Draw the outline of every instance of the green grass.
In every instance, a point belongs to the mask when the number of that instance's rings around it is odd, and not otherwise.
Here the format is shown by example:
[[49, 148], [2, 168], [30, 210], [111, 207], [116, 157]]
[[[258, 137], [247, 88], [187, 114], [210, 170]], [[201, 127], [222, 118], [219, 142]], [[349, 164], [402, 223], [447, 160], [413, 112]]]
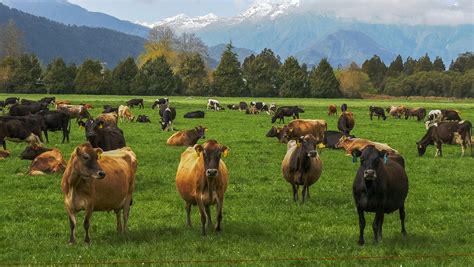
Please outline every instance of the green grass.
[[[88, 247], [81, 242], [74, 246], [67, 245], [69, 228], [60, 187], [61, 175], [30, 177], [25, 175], [30, 162], [21, 160], [17, 157], [26, 144], [6, 143], [13, 156], [0, 162], [0, 264], [68, 263], [143, 262], [186, 264], [220, 260], [249, 265], [329, 264], [334, 265], [382, 264], [397, 265], [446, 265], [465, 266], [474, 264], [474, 158], [460, 158], [460, 146], [444, 146], [444, 158], [434, 158], [435, 148], [431, 146], [424, 157], [417, 157], [415, 142], [425, 134], [424, 124], [413, 120], [368, 120], [368, 106], [372, 104], [382, 106], [403, 104], [410, 107], [423, 106], [428, 109], [449, 107], [460, 110], [464, 119], [474, 120], [474, 101], [457, 101], [417, 102], [413, 100], [363, 100], [267, 99], [263, 101], [292, 105], [297, 104], [305, 108], [302, 118], [326, 119], [330, 129], [336, 129], [336, 117], [326, 116], [328, 103], [348, 103], [349, 109], [355, 113], [356, 125], [353, 132], [356, 136], [387, 143], [402, 153], [406, 160], [410, 187], [406, 205], [406, 224], [408, 235], [404, 240], [401, 235], [398, 213], [386, 215], [384, 225], [384, 239], [378, 246], [373, 243], [371, 225], [373, 214], [367, 215], [366, 246], [358, 247], [358, 221], [352, 194], [352, 183], [358, 166], [341, 150], [324, 150], [321, 155], [324, 166], [321, 179], [311, 187], [311, 199], [304, 204], [295, 204], [292, 200], [290, 185], [281, 177], [280, 166], [287, 147], [265, 136], [271, 125], [269, 115], [246, 115], [237, 111], [207, 112], [205, 119], [187, 120], [181, 118], [186, 111], [205, 110], [207, 98], [172, 97], [171, 102], [178, 112], [175, 127], [181, 130], [200, 125], [208, 127], [207, 138], [215, 139], [231, 148], [229, 156], [225, 160], [230, 172], [229, 186], [225, 196], [223, 230], [219, 236], [211, 232], [205, 237], [200, 237], [198, 209], [194, 206], [192, 212], [193, 228], [186, 228], [184, 204], [175, 188], [175, 174], [183, 147], [169, 147], [164, 144], [172, 132], [162, 132], [158, 124], [159, 115], [150, 108], [153, 98], [147, 97], [145, 110], [133, 109], [134, 114], [148, 114], [153, 124], [121, 123], [128, 145], [136, 152], [139, 163], [134, 199], [129, 222], [129, 233], [121, 236], [115, 232], [115, 213], [93, 213], [91, 231], [92, 245]], [[57, 98], [71, 100], [75, 103], [86, 102], [94, 105], [93, 115], [100, 113], [104, 104], [118, 105], [131, 98], [111, 96], [67, 96]], [[50, 133], [50, 147], [59, 147], [67, 159], [75, 146], [85, 142], [84, 132], [73, 125], [70, 144], [61, 144], [62, 133]], [[83, 240], [84, 231], [82, 225], [83, 213], [79, 214], [77, 241]], [[237, 103], [245, 98], [219, 98], [223, 104]], [[35, 100], [41, 96], [24, 96]]]

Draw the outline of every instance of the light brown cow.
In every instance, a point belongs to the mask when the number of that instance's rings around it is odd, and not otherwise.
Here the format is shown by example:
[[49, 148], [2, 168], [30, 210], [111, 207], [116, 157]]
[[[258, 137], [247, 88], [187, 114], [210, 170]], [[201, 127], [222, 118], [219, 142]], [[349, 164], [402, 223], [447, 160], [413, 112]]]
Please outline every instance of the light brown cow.
[[382, 151], [383, 150], [387, 151], [390, 154], [399, 154], [398, 151], [383, 143], [374, 142], [366, 139], [358, 138], [351, 138], [346, 136], [342, 136], [339, 141], [336, 145], [336, 148], [341, 148], [345, 150], [348, 155], [351, 155], [353, 150], [363, 150], [366, 146], [371, 145], [375, 146], [378, 150]]
[[296, 119], [291, 121], [288, 125], [287, 138], [289, 140], [295, 140], [300, 137], [308, 134], [312, 134], [318, 142], [322, 142], [324, 137], [324, 133], [327, 129], [327, 124], [325, 120], [314, 120], [300, 119]]
[[207, 128], [200, 126], [198, 126], [191, 130], [183, 130], [178, 132], [174, 134], [167, 140], [167, 144], [173, 146], [193, 146], [196, 144], [198, 140], [202, 138], [203, 140], [205, 137], [205, 133], [207, 130]]
[[0, 160], [4, 160], [6, 158], [10, 156], [10, 151], [6, 150], [0, 150]]
[[131, 112], [129, 107], [128, 106], [120, 105], [118, 109], [118, 116], [121, 122], [125, 121], [124, 120], [129, 122], [133, 122], [135, 118]]
[[115, 113], [102, 113], [104, 114], [100, 114], [96, 119], [97, 120], [101, 122], [102, 122], [104, 127], [113, 127], [117, 126], [118, 119], [118, 115]]
[[[135, 185], [135, 175], [137, 167], [137, 161], [135, 153], [128, 147], [112, 151], [104, 152], [99, 148], [94, 149], [89, 143], [78, 146], [74, 150], [68, 163], [62, 179], [61, 187], [64, 194], [64, 202], [67, 213], [69, 217], [70, 227], [70, 244], [75, 244], [76, 215], [80, 210], [85, 210], [84, 228], [86, 232], [84, 241], [88, 244], [90, 243], [89, 232], [90, 221], [93, 211], [114, 211], [116, 214], [118, 232], [123, 232], [127, 230], [127, 225], [130, 206], [132, 202], [132, 195]], [[123, 223], [122, 225], [121, 212], [123, 209]]]
[[386, 110], [391, 116], [395, 118], [399, 118], [405, 113], [406, 109], [406, 107], [402, 106], [391, 106], [386, 109]]
[[35, 176], [44, 175], [48, 173], [56, 174], [57, 173], [63, 173], [66, 167], [66, 163], [62, 155], [60, 150], [55, 148], [55, 149], [43, 153], [36, 157], [32, 162], [29, 169], [28, 175]]
[[295, 203], [298, 199], [299, 185], [303, 186], [302, 193], [302, 201], [304, 202], [309, 195], [309, 187], [317, 181], [319, 180], [322, 172], [322, 162], [316, 150], [316, 146], [318, 141], [313, 135], [309, 134], [308, 135], [301, 137], [297, 140], [292, 140], [287, 143], [287, 152], [282, 162], [281, 169], [285, 180], [292, 185], [293, 192], [293, 196]]
[[55, 101], [56, 110], [57, 108], [58, 110], [58, 106], [65, 105], [70, 105], [71, 103], [71, 101], [67, 100], [57, 100], [59, 101]]
[[210, 209], [210, 205], [217, 204], [217, 223], [215, 226], [215, 231], [221, 231], [222, 212], [224, 197], [228, 182], [228, 171], [224, 162], [221, 158], [221, 155], [226, 156], [228, 152], [228, 148], [214, 140], [210, 140], [203, 145], [198, 144], [193, 147], [190, 147], [182, 153], [176, 176], [176, 187], [180, 195], [186, 203], [187, 225], [191, 227], [190, 211], [191, 213], [191, 205], [197, 205], [201, 216], [202, 230], [202, 235], [206, 235], [205, 225], [207, 220], [209, 227], [212, 223]]
[[78, 120], [85, 119], [90, 119], [92, 118], [90, 114], [86, 108], [84, 106], [80, 105], [72, 105], [61, 104], [57, 105], [57, 110], [65, 112], [70, 115], [70, 119], [75, 118]]
[[336, 115], [337, 117], [337, 106], [333, 104], [332, 104], [328, 106], [328, 116]]

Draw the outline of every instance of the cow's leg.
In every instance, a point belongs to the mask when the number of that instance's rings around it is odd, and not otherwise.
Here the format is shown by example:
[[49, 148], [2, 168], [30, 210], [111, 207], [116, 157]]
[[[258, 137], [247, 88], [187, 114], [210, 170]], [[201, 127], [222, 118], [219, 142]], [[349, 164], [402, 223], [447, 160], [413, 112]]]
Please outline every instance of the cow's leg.
[[187, 202], [186, 203], [186, 207], [185, 207], [187, 218], [187, 226], [190, 227], [191, 227], [191, 203]]
[[76, 240], [75, 239], [76, 218], [75, 213], [72, 208], [66, 208], [68, 215], [70, 227], [70, 235], [69, 244], [71, 245], [75, 244]]
[[370, 113], [370, 120], [373, 120], [373, 115], [374, 114]]
[[461, 145], [461, 157], [464, 157], [465, 153], [465, 145], [463, 142]]
[[400, 219], [401, 223], [401, 232], [404, 237], [406, 236], [405, 221], [405, 215], [404, 204], [399, 210]]
[[221, 230], [221, 223], [222, 219], [223, 199], [223, 195], [217, 197], [217, 202], [216, 217], [217, 225], [216, 223], [215, 230], [216, 232], [220, 232]]
[[207, 216], [207, 221], [208, 227], [211, 226], [212, 226], [212, 219], [211, 214], [210, 205], [206, 205], [205, 208]]
[[293, 192], [293, 198], [296, 203], [298, 200], [298, 190], [295, 184], [293, 182], [292, 186]]
[[118, 232], [120, 233], [123, 232], [122, 217], [121, 210], [115, 210], [116, 217], [117, 231]]
[[441, 141], [437, 141], [436, 143], [437, 149], [436, 156], [440, 155], [438, 156], [442, 157], [442, 143]]
[[2, 145], [4, 150], [6, 150], [6, 142], [4, 138], [2, 138]]
[[125, 200], [125, 203], [123, 207], [123, 232], [127, 232], [128, 228], [128, 221], [130, 209], [130, 205], [132, 201], [132, 195], [130, 195], [130, 197]]
[[382, 237], [382, 226], [384, 218], [384, 215], [383, 210], [377, 210], [376, 213], [373, 224], [374, 239], [375, 243], [381, 241]]
[[48, 131], [46, 130], [43, 131], [43, 132], [45, 136], [46, 142], [49, 143]]
[[307, 191], [308, 188], [306, 184], [304, 186], [303, 184], [302, 193], [302, 202], [304, 203], [306, 199]]
[[85, 216], [83, 226], [85, 230], [85, 237], [84, 241], [86, 244], [90, 244], [89, 230], [90, 226], [90, 220], [92, 215], [93, 207], [89, 206], [90, 207], [86, 207], [85, 212]]
[[205, 209], [204, 203], [202, 201], [201, 197], [198, 197], [198, 198], [197, 202], [201, 218], [201, 224], [202, 230], [201, 234], [204, 236], [206, 235], [206, 231], [205, 226], [207, 219], [207, 215]]
[[364, 235], [364, 231], [366, 223], [365, 217], [364, 216], [364, 212], [362, 209], [358, 208], [359, 225], [359, 229], [360, 231], [358, 244], [362, 246], [363, 245], [365, 244]]

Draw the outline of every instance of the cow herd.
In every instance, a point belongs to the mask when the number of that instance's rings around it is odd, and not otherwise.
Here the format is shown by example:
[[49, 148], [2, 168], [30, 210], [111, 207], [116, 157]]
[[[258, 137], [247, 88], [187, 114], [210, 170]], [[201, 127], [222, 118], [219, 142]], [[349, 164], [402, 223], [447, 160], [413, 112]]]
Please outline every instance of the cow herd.
[[[115, 211], [117, 218], [117, 231], [126, 232], [129, 212], [133, 199], [137, 166], [137, 156], [127, 145], [124, 132], [119, 127], [119, 123], [152, 123], [148, 115], [133, 115], [132, 108], [145, 109], [144, 99], [132, 99], [119, 106], [105, 105], [101, 114], [94, 118], [88, 111], [94, 107], [88, 104], [73, 105], [68, 101], [57, 101], [53, 96], [36, 101], [16, 98], [8, 98], [1, 102], [3, 112], [8, 108], [8, 115], [0, 116], [0, 140], [4, 148], [0, 152], [0, 159], [11, 155], [6, 149], [6, 141], [25, 142], [29, 144], [21, 154], [22, 159], [32, 160], [28, 175], [43, 175], [47, 173], [63, 173], [61, 187], [64, 194], [64, 202], [70, 225], [70, 243], [75, 243], [76, 215], [80, 210], [84, 210], [85, 243], [90, 243], [89, 230], [92, 211]], [[226, 106], [228, 110], [238, 110], [250, 115], [267, 114], [271, 116], [271, 123], [285, 124], [285, 116], [292, 120], [286, 125], [272, 126], [265, 136], [277, 138], [279, 143], [287, 144], [286, 154], [282, 155], [281, 170], [282, 176], [291, 185], [294, 202], [299, 200], [299, 188], [301, 187], [301, 202], [306, 201], [310, 196], [310, 187], [318, 181], [323, 171], [323, 163], [319, 155], [322, 148], [343, 149], [355, 162], [361, 160], [353, 184], [353, 195], [359, 217], [360, 234], [359, 244], [364, 245], [365, 212], [375, 212], [373, 227], [375, 243], [381, 240], [384, 214], [399, 211], [402, 235], [406, 235], [405, 224], [405, 202], [408, 192], [408, 179], [405, 169], [405, 161], [398, 151], [386, 144], [356, 137], [350, 133], [356, 126], [354, 113], [349, 110], [347, 104], [343, 104], [336, 124], [338, 131], [328, 130], [328, 123], [323, 119], [299, 119], [305, 110], [298, 106], [280, 106], [258, 102], [231, 104]], [[198, 207], [201, 217], [201, 234], [206, 235], [206, 225], [212, 225], [210, 206], [217, 205], [215, 231], [221, 231], [224, 197], [228, 184], [228, 169], [223, 160], [229, 153], [228, 147], [211, 138], [202, 144], [197, 143], [206, 137], [207, 127], [197, 126], [193, 129], [177, 131], [168, 138], [167, 145], [188, 147], [181, 155], [176, 177], [176, 188], [186, 207], [187, 225], [191, 225], [190, 212], [193, 205]], [[435, 110], [427, 113], [425, 108], [407, 108], [403, 106], [393, 106], [386, 108], [369, 106], [370, 121], [375, 116], [387, 120], [386, 112], [393, 118], [397, 119], [414, 117], [420, 122], [427, 116], [425, 135], [416, 143], [419, 156], [423, 156], [428, 145], [436, 145], [436, 156], [442, 156], [441, 144], [457, 144], [461, 146], [462, 157], [469, 148], [472, 157], [472, 122], [461, 120], [459, 112], [451, 109]], [[77, 124], [83, 131], [88, 143], [75, 147], [67, 164], [58, 148], [47, 148], [43, 146], [43, 134], [49, 143], [48, 131], [63, 131], [62, 143], [68, 142], [72, 124]], [[163, 131], [174, 131], [173, 123], [176, 118], [176, 108], [171, 106], [168, 97], [155, 100], [151, 109], [157, 109], [160, 116], [160, 126]], [[218, 112], [226, 110], [217, 99], [209, 99], [206, 109]], [[205, 117], [205, 111], [188, 111], [183, 118], [192, 119]], [[329, 105], [327, 116], [337, 116], [337, 105]], [[54, 104], [56, 110], [49, 110]]]

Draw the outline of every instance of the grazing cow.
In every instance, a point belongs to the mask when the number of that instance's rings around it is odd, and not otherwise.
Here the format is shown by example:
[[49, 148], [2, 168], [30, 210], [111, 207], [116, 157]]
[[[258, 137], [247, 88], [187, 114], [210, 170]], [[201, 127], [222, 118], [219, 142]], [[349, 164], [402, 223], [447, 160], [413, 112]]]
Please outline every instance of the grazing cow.
[[332, 104], [328, 106], [328, 116], [336, 115], [337, 117], [337, 106], [334, 104]]
[[208, 99], [207, 110], [211, 109], [212, 110], [216, 111], [225, 110], [220, 104], [218, 100], [212, 99]]
[[461, 145], [462, 157], [465, 153], [465, 149], [469, 146], [471, 151], [471, 156], [474, 156], [472, 149], [472, 123], [469, 121], [444, 121], [430, 126], [428, 130], [421, 140], [417, 144], [418, 152], [419, 156], [423, 156], [425, 154], [427, 146], [432, 144], [436, 144], [437, 148], [435, 156], [442, 156], [442, 144], [456, 144]]
[[169, 99], [167, 98], [162, 98], [155, 100], [155, 101], [152, 106], [152, 109], [156, 109], [155, 108], [160, 106], [163, 105], [168, 105], [169, 103]]
[[29, 105], [34, 104], [39, 102], [37, 101], [25, 99], [21, 99], [20, 104], [23, 105]]
[[234, 104], [230, 104], [226, 106], [228, 107], [227, 108], [230, 110], [239, 110], [239, 106]]
[[297, 119], [292, 121], [288, 124], [287, 139], [290, 140], [296, 140], [300, 137], [308, 134], [312, 134], [318, 142], [322, 142], [324, 138], [324, 132], [327, 131], [327, 124], [325, 120], [309, 120]]
[[268, 110], [269, 115], [274, 114], [277, 112], [277, 108], [276, 104], [272, 103], [269, 108], [269, 112]]
[[39, 102], [44, 103], [46, 103], [48, 106], [54, 103], [55, 103], [56, 98], [54, 97], [45, 97], [41, 99], [40, 98]]
[[36, 144], [30, 144], [21, 152], [20, 157], [23, 160], [33, 160], [38, 156], [43, 153], [49, 151], [53, 150], [52, 149], [44, 147], [40, 145]]
[[[322, 143], [325, 147], [334, 149], [338, 149], [341, 147], [337, 147], [337, 145], [343, 136], [348, 136], [338, 131], [325, 131], [324, 134], [323, 142]], [[354, 138], [356, 137], [352, 135], [350, 135], [347, 137]]]
[[119, 107], [113, 107], [109, 105], [104, 105], [103, 109], [104, 108], [105, 109], [101, 112], [104, 113], [118, 113], [118, 111]]
[[341, 112], [346, 112], [348, 107], [346, 103], [343, 103], [341, 106]]
[[23, 142], [41, 144], [40, 138], [38, 137], [40, 134], [36, 125], [32, 125], [28, 123], [18, 119], [0, 119], [0, 142], [2, 145], [4, 150], [6, 150], [6, 140], [16, 142]]
[[105, 151], [108, 151], [122, 148], [126, 146], [124, 135], [122, 130], [116, 127], [104, 127], [104, 124], [102, 122], [90, 119], [85, 122], [81, 121], [78, 122], [79, 126], [85, 128], [85, 134], [87, 139], [94, 148], [100, 148]]
[[288, 126], [284, 125], [286, 126], [280, 127], [273, 126], [268, 132], [267, 131], [266, 137], [276, 137], [280, 143], [284, 143], [284, 144], [288, 143], [287, 135], [288, 133]]
[[28, 175], [33, 176], [37, 176], [44, 175], [48, 173], [56, 174], [57, 173], [63, 173], [66, 167], [66, 163], [59, 149], [52, 149], [41, 154], [36, 157], [32, 162], [28, 171]]
[[9, 111], [9, 115], [14, 116], [26, 116], [31, 114], [35, 114], [41, 111], [48, 111], [47, 105], [43, 103], [33, 103], [28, 105], [16, 104], [12, 106], [11, 107]]
[[398, 154], [398, 151], [392, 148], [388, 145], [383, 143], [375, 142], [366, 139], [358, 138], [353, 138], [349, 136], [342, 136], [336, 144], [335, 147], [344, 149], [346, 151], [347, 155], [351, 155], [352, 151], [358, 149], [358, 150], [362, 150], [363, 149], [369, 145], [375, 146], [377, 149], [386, 151], [390, 154]]
[[284, 107], [279, 107], [276, 112], [273, 116], [271, 121], [273, 122], [271, 123], [275, 123], [277, 119], [279, 119], [279, 123], [283, 122], [284, 124], [284, 117], [293, 117], [293, 119], [299, 119], [299, 113], [304, 113], [304, 110], [300, 108], [297, 106], [282, 106]]
[[176, 116], [176, 109], [173, 107], [169, 107], [161, 105], [159, 113], [161, 118], [160, 123], [162, 127], [162, 130], [165, 131], [173, 130], [173, 121], [175, 120]]
[[302, 136], [296, 140], [289, 141], [287, 147], [287, 152], [281, 164], [282, 173], [287, 182], [292, 185], [293, 193], [293, 198], [295, 202], [298, 201], [298, 196], [299, 186], [303, 186], [302, 191], [302, 203], [310, 196], [309, 191], [309, 187], [317, 181], [319, 180], [322, 172], [322, 162], [316, 149], [318, 141], [313, 135], [309, 134], [308, 135]]
[[187, 226], [191, 226], [191, 205], [198, 205], [201, 218], [201, 222], [202, 226], [201, 231], [202, 235], [206, 235], [206, 230], [205, 226], [207, 221], [208, 225], [212, 225], [210, 209], [210, 205], [217, 204], [217, 223], [214, 228], [216, 232], [221, 231], [222, 211], [223, 207], [224, 195], [226, 191], [228, 182], [228, 170], [221, 156], [226, 157], [229, 150], [226, 146], [220, 144], [214, 140], [210, 140], [202, 145], [197, 144], [193, 147], [189, 147], [182, 153], [176, 176], [176, 187], [180, 195], [186, 203]]
[[409, 117], [416, 118], [417, 118], [417, 121], [420, 121], [424, 119], [426, 115], [426, 109], [419, 107], [417, 108], [411, 109], [407, 108], [405, 111], [405, 117], [406, 121]]
[[96, 120], [103, 123], [103, 127], [116, 127], [118, 124], [118, 117], [117, 113], [103, 113], [96, 117]]
[[192, 111], [194, 112], [189, 112], [184, 115], [184, 118], [189, 118], [187, 119], [194, 118], [203, 118], [205, 117], [205, 113], [202, 111]]
[[377, 119], [380, 119], [381, 116], [384, 119], [382, 120], [386, 120], [387, 118], [383, 109], [384, 108], [371, 106], [369, 108], [370, 116], [370, 120], [373, 120], [373, 117], [374, 115], [377, 116]]
[[[61, 188], [64, 195], [64, 204], [69, 218], [70, 230], [70, 235], [69, 244], [75, 244], [76, 240], [75, 236], [76, 228], [76, 215], [80, 210], [85, 210], [84, 226], [85, 232], [85, 243], [89, 244], [90, 240], [89, 233], [90, 221], [93, 211], [114, 211], [116, 215], [118, 232], [126, 232], [130, 207], [132, 204], [132, 196], [135, 185], [135, 177], [137, 166], [137, 161], [135, 153], [129, 148], [125, 148], [108, 152], [104, 152], [99, 148], [94, 149], [90, 144], [84, 144], [75, 148], [73, 152], [62, 177]], [[123, 222], [121, 216], [123, 210]]]
[[138, 107], [143, 109], [144, 107], [144, 100], [142, 99], [132, 99], [126, 102], [126, 106], [130, 107], [128, 108], [133, 108], [134, 106], [138, 106]]
[[401, 233], [406, 237], [405, 220], [405, 210], [404, 205], [408, 192], [408, 178], [404, 166], [400, 162], [404, 159], [399, 155], [388, 155], [386, 151], [380, 150], [373, 146], [368, 146], [362, 150], [354, 150], [352, 153], [354, 159], [361, 158], [361, 163], [353, 183], [353, 194], [359, 218], [359, 226], [360, 232], [358, 245], [365, 245], [364, 232], [366, 223], [364, 215], [364, 212], [375, 212], [375, 217], [373, 225], [374, 239], [376, 243], [382, 240], [382, 227], [384, 219], [384, 215], [399, 210], [399, 214], [401, 223]]
[[405, 113], [406, 109], [406, 107], [402, 106], [391, 106], [386, 109], [386, 111], [394, 118], [398, 118], [399, 120], [404, 113]]
[[194, 146], [200, 138], [201, 139], [205, 139], [205, 133], [208, 129], [204, 127], [200, 126], [198, 126], [191, 130], [183, 130], [178, 132], [174, 134], [167, 140], [167, 144], [171, 146]]
[[246, 111], [248, 107], [248, 104], [245, 102], [241, 101], [239, 104], [239, 111]]
[[4, 106], [6, 107], [10, 105], [14, 105], [19, 103], [20, 102], [20, 98], [18, 97], [8, 97], [10, 98], [6, 98], [4, 102]]
[[120, 122], [123, 122], [124, 120], [128, 122], [133, 122], [135, 118], [131, 112], [128, 106], [126, 106], [120, 105], [118, 111], [118, 116], [120, 120]]
[[80, 105], [72, 105], [60, 104], [62, 105], [57, 105], [57, 110], [60, 111], [67, 113], [70, 117], [70, 119], [76, 118], [76, 122], [77, 121], [84, 119], [91, 119], [92, 117], [88, 111], [84, 106]]
[[[259, 112], [265, 111], [268, 115], [270, 114], [269, 110], [269, 106], [266, 103], [262, 102], [257, 102], [253, 101], [250, 103], [250, 107], [252, 107], [258, 111]], [[256, 112], [252, 113], [255, 114], [255, 113]]]
[[337, 126], [339, 130], [347, 135], [351, 134], [350, 133], [353, 129], [355, 125], [354, 117], [352, 112], [342, 112], [342, 113], [338, 120]]
[[6, 158], [10, 156], [10, 152], [6, 150], [0, 150], [0, 160], [4, 160]]
[[67, 140], [68, 143], [69, 141], [70, 125], [70, 115], [67, 113], [60, 111], [49, 111], [45, 113], [39, 113], [44, 117], [45, 125], [46, 123], [46, 127], [45, 136], [48, 143], [49, 141], [47, 131], [51, 131], [53, 132], [58, 131], [62, 131], [63, 135], [62, 143], [63, 143]]
[[137, 120], [135, 120], [139, 123], [151, 123], [151, 121], [147, 115], [138, 115]]

